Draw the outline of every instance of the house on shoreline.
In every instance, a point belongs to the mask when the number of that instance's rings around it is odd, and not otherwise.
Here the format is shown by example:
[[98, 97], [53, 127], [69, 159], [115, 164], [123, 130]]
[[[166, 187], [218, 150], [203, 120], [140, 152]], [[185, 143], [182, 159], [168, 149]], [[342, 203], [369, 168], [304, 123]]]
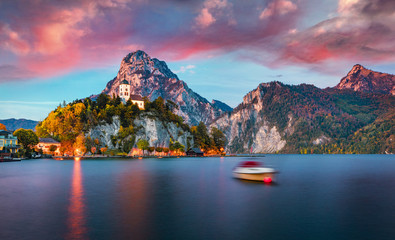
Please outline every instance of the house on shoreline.
[[51, 150], [50, 152], [50, 147], [51, 145], [55, 145], [57, 147], [55, 151], [54, 152], [55, 155], [60, 155], [60, 149], [61, 143], [51, 138], [39, 138], [39, 142], [36, 146], [37, 149], [41, 149], [42, 150], [44, 154], [52, 154]]
[[10, 132], [4, 130], [0, 130], [0, 152], [5, 153], [17, 153], [20, 147], [19, 143], [18, 145], [18, 140], [16, 136], [12, 136], [14, 135]]
[[191, 156], [200, 157], [204, 156], [204, 152], [200, 150], [202, 149], [198, 148], [192, 148], [190, 149], [186, 152], [187, 157], [188, 156]]

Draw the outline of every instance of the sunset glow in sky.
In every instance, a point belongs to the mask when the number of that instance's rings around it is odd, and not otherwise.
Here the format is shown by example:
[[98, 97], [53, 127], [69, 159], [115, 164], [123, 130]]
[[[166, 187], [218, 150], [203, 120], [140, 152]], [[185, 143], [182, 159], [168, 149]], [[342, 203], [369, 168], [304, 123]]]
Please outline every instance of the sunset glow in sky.
[[244, 1], [226, 0], [63, 0], [0, 0], [0, 118], [25, 118], [42, 121], [63, 99], [67, 102], [101, 92], [108, 81], [116, 75], [122, 58], [130, 52], [140, 49], [157, 58], [166, 61], [171, 69], [195, 91], [210, 101], [214, 98], [223, 101], [233, 107], [242, 101], [242, 97], [260, 83], [276, 80], [289, 84], [309, 83], [321, 87], [333, 87], [357, 62], [372, 70], [395, 74], [395, 0], [253, 0]]

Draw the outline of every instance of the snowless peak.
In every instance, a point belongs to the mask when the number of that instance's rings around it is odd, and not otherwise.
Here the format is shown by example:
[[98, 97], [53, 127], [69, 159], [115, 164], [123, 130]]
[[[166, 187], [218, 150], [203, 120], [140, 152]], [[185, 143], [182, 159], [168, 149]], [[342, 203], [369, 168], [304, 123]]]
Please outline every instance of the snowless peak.
[[359, 64], [355, 64], [357, 65], [354, 65], [352, 69], [350, 70], [349, 74], [353, 74], [356, 73], [361, 70], [365, 70], [366, 68]]
[[365, 69], [365, 67], [363, 67], [363, 66], [359, 64], [355, 64], [353, 67], [353, 69]]
[[269, 87], [276, 88], [282, 88], [283, 86], [283, 84], [281, 82], [277, 81], [270, 81], [272, 82], [263, 83], [259, 84], [258, 88], [256, 89], [263, 88], [271, 88]]
[[157, 58], [152, 58], [145, 52], [141, 50], [137, 50], [126, 55], [123, 59], [116, 77], [107, 83], [106, 87], [102, 92], [110, 96], [119, 95], [119, 86], [126, 80], [130, 86], [130, 95], [138, 95], [146, 97], [152, 101], [161, 96], [165, 101], [170, 100], [179, 105], [179, 109], [175, 110], [175, 113], [181, 116], [189, 123], [196, 126], [201, 121], [205, 123], [211, 122], [223, 113], [227, 111], [229, 107], [225, 104], [214, 104], [210, 103], [204, 98], [190, 89], [185, 82], [179, 80], [178, 76], [169, 69], [165, 61], [158, 60]]
[[395, 75], [388, 74], [374, 71], [367, 69], [359, 64], [355, 64], [345, 77], [342, 78], [340, 82], [335, 88], [338, 89], [350, 89], [361, 92], [369, 93], [384, 94], [388, 94], [395, 95]]
[[124, 59], [125, 62], [132, 62], [141, 61], [145, 59], [149, 60], [150, 59], [149, 55], [145, 52], [141, 50], [137, 50], [137, 51], [129, 53]]

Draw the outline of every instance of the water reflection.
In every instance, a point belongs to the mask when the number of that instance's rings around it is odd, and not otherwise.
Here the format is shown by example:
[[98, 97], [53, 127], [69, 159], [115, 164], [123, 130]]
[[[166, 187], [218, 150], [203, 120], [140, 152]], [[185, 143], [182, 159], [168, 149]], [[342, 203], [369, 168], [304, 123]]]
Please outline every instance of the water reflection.
[[70, 196], [70, 201], [68, 211], [68, 218], [67, 222], [68, 226], [68, 233], [65, 239], [85, 239], [87, 231], [86, 224], [85, 212], [84, 195], [84, 190], [82, 185], [82, 181], [81, 162], [79, 161], [74, 161], [71, 189]]
[[149, 238], [149, 233], [150, 231], [148, 227], [151, 223], [148, 215], [150, 212], [150, 198], [148, 190], [150, 187], [146, 169], [143, 161], [137, 161], [133, 169], [127, 169], [120, 177], [119, 191], [121, 195], [119, 198], [119, 206], [121, 208], [116, 211], [121, 213], [117, 218], [123, 223], [117, 226], [121, 228], [121, 236], [115, 238], [132, 239], [145, 239]]

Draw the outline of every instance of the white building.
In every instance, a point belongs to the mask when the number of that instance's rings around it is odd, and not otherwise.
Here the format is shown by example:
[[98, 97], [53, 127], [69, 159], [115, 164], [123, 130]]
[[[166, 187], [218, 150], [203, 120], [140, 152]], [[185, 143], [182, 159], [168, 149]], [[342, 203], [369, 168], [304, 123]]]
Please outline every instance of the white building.
[[121, 99], [124, 104], [130, 99], [133, 104], [137, 104], [138, 108], [143, 110], [144, 108], [144, 101], [140, 95], [131, 95], [130, 92], [130, 85], [128, 81], [127, 80], [123, 80], [119, 86], [119, 95]]
[[125, 103], [129, 100], [130, 96], [130, 85], [128, 81], [127, 80], [123, 80], [119, 86], [119, 95], [123, 103]]

